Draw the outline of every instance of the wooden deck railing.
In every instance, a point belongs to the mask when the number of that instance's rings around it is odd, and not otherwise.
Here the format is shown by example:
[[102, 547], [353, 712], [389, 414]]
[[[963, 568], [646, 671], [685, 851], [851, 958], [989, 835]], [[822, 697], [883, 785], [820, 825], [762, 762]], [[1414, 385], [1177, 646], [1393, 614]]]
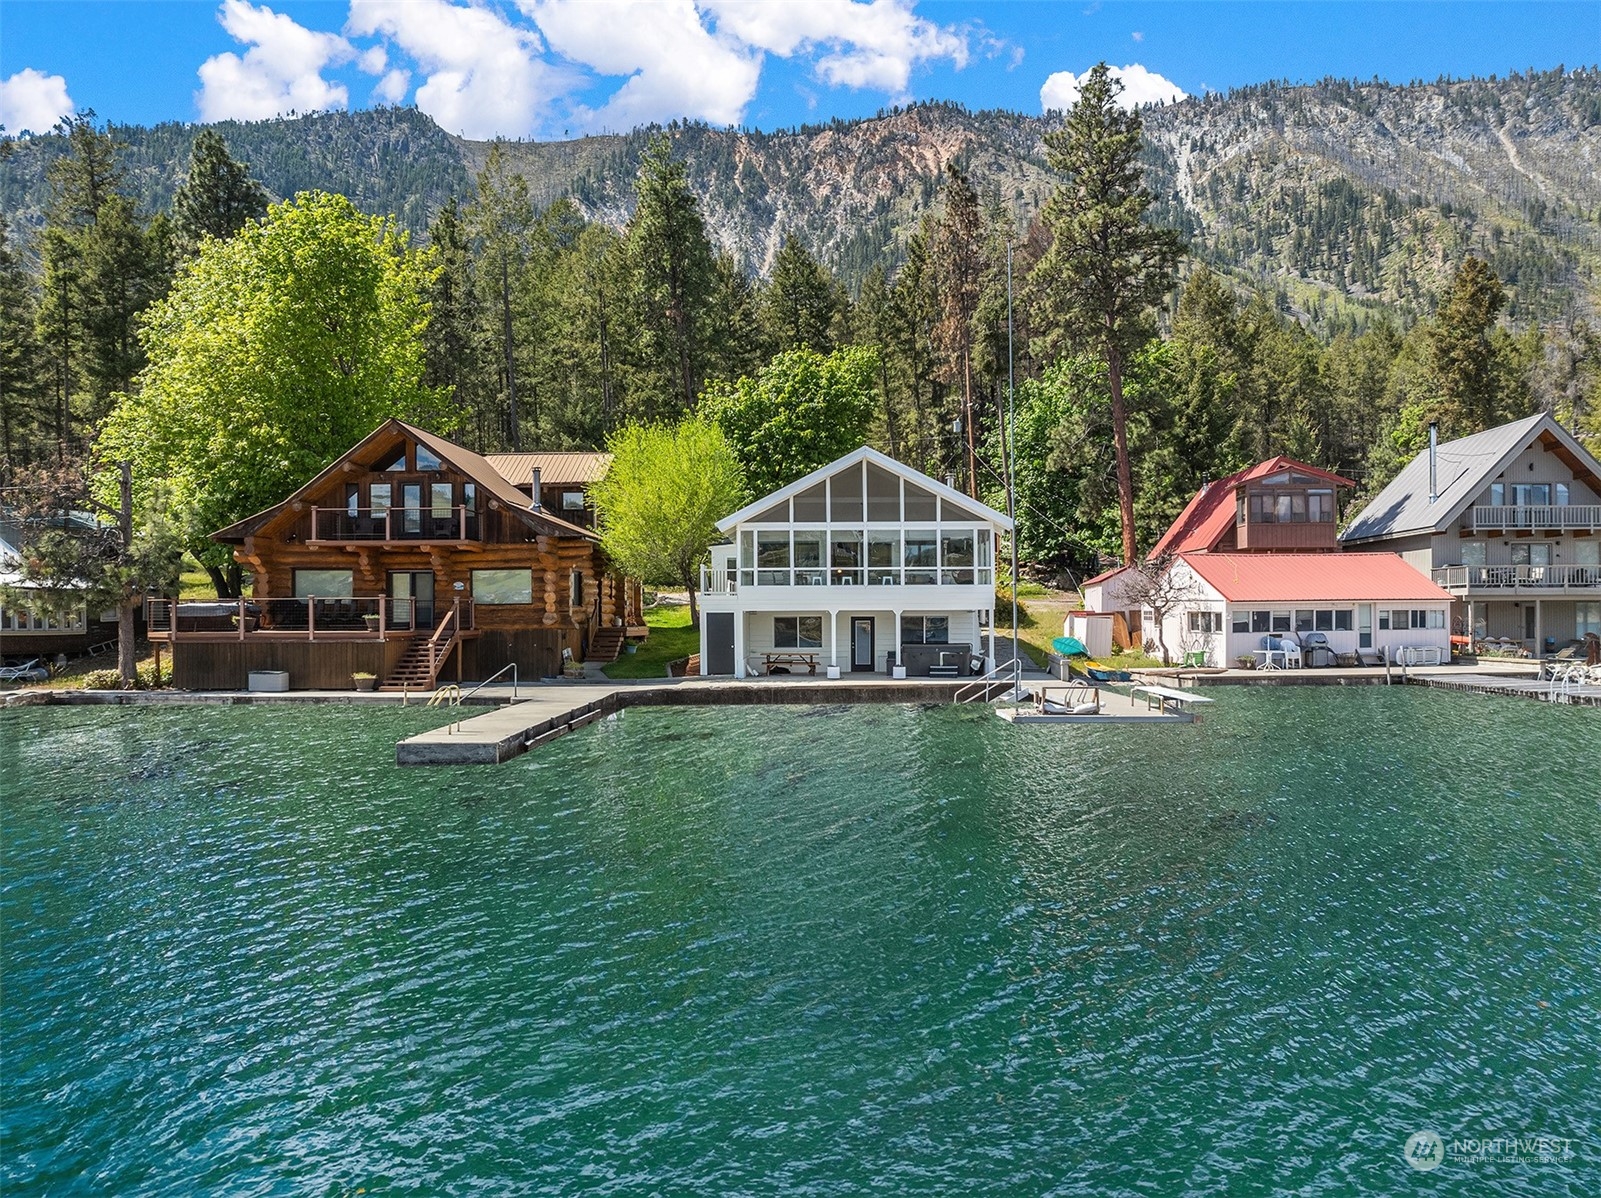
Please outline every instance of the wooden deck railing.
[[[323, 640], [380, 640], [417, 635], [420, 622], [434, 619], [429, 606], [411, 598], [370, 597], [322, 597], [187, 601], [167, 599], [147, 599], [147, 628], [153, 640], [245, 640], [251, 638]], [[449, 624], [456, 634], [474, 629], [472, 601], [457, 598], [439, 626]]]

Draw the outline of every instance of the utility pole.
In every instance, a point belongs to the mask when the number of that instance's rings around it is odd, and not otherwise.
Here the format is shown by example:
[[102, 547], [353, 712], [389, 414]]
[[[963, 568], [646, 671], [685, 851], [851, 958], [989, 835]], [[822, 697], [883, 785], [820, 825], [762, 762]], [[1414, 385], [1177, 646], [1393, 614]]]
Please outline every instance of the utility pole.
[[[137, 589], [124, 582], [118, 605], [118, 670], [124, 684], [131, 685], [137, 678], [136, 631], [136, 608], [139, 598]], [[134, 539], [133, 520], [132, 469], [131, 461], [119, 461], [119, 493], [118, 531], [122, 556], [125, 560], [131, 551]]]
[[1018, 533], [1015, 488], [1015, 386], [1013, 340], [1013, 243], [1009, 236], [1007, 244], [1007, 318], [1008, 340], [1008, 419], [1003, 441], [1006, 449], [1008, 515], [1012, 521], [1011, 537], [1012, 577], [1012, 638], [1013, 660], [1020, 664], [1018, 620]]

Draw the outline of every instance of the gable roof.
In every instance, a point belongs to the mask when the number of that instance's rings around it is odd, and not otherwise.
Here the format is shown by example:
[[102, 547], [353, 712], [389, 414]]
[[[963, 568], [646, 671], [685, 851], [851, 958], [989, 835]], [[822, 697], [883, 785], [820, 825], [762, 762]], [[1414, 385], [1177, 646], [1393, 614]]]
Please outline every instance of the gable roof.
[[1452, 596], [1396, 554], [1385, 552], [1367, 552], [1286, 554], [1192, 552], [1179, 557], [1227, 601], [1291, 604], [1354, 602], [1451, 602]]
[[1289, 469], [1308, 474], [1327, 481], [1336, 486], [1355, 486], [1354, 481], [1281, 454], [1248, 468], [1205, 484], [1193, 497], [1180, 515], [1152, 548], [1151, 555], [1166, 552], [1179, 553], [1214, 549], [1235, 521], [1235, 492], [1239, 486]]
[[533, 470], [539, 469], [542, 486], [588, 484], [599, 481], [609, 470], [612, 460], [611, 453], [597, 451], [567, 452], [501, 453], [485, 455], [486, 462], [508, 481], [519, 488], [531, 486]]
[[341, 471], [344, 463], [362, 455], [370, 448], [399, 436], [406, 436], [429, 449], [442, 461], [468, 477], [504, 508], [529, 520], [551, 526], [557, 534], [598, 541], [597, 534], [561, 519], [542, 508], [534, 508], [530, 498], [494, 469], [484, 457], [446, 439], [396, 419], [389, 419], [332, 462], [322, 471], [280, 503], [211, 534], [212, 539], [223, 542], [241, 542], [268, 524], [297, 499], [320, 488]]
[[1601, 487], [1601, 464], [1549, 415], [1543, 413], [1438, 445], [1436, 470], [1437, 498], [1429, 502], [1429, 451], [1425, 448], [1354, 518], [1341, 537], [1343, 543], [1355, 543], [1447, 528], [1496, 475], [1538, 438], [1552, 438], [1567, 464], [1576, 471], [1590, 474], [1594, 485]]
[[977, 514], [1003, 530], [1010, 530], [1014, 523], [1009, 517], [868, 446], [864, 445], [751, 503], [719, 521], [716, 527], [724, 533], [746, 519], [776, 504], [783, 502], [825, 478], [864, 461], [872, 463], [945, 499]]

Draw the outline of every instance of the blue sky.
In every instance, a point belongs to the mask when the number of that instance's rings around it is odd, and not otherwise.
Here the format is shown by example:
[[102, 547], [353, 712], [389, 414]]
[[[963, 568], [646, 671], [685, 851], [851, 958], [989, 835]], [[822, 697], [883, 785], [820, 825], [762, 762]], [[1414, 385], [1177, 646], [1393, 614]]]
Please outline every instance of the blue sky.
[[0, 4], [0, 120], [10, 132], [44, 127], [68, 108], [93, 108], [102, 119], [131, 123], [268, 117], [284, 111], [414, 103], [450, 129], [471, 136], [556, 137], [681, 117], [770, 129], [838, 117], [856, 117], [908, 100], [938, 99], [1031, 112], [1072, 101], [1075, 76], [1102, 59], [1121, 69], [1132, 100], [1195, 94], [1278, 78], [1309, 80], [1328, 75], [1405, 81], [1601, 63], [1601, 0], [1535, 2], [1201, 3], [907, 0], [121, 0], [3, 0]]

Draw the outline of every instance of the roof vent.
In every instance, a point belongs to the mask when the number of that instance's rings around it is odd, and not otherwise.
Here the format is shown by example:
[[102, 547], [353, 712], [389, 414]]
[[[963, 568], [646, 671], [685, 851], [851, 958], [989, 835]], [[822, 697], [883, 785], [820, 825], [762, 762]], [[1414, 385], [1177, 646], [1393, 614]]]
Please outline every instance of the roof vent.
[[541, 473], [539, 467], [535, 466], [531, 470], [530, 486], [531, 490], [531, 506], [536, 510], [542, 507]]
[[1438, 421], [1431, 421], [1429, 425], [1428, 459], [1429, 471], [1429, 500], [1431, 504], [1438, 499], [1437, 473]]

